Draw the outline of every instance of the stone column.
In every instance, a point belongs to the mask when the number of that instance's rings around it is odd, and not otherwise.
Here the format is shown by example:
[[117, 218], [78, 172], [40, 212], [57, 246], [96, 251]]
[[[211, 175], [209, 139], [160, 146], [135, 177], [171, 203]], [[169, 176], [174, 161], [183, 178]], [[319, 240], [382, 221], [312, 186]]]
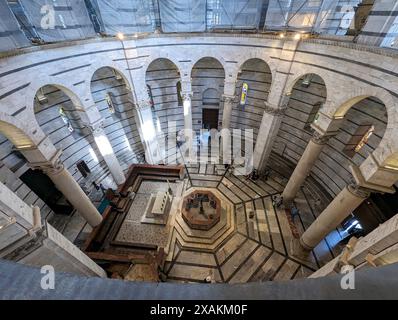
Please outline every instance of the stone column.
[[192, 98], [192, 92], [183, 92], [182, 95], [183, 100], [184, 126], [184, 131], [185, 141], [183, 150], [185, 150], [185, 154], [186, 153], [188, 149], [188, 157], [185, 157], [185, 160], [189, 162], [193, 160], [193, 143], [194, 135], [192, 121], [192, 106], [191, 102]]
[[187, 130], [192, 130], [192, 109], [191, 102], [193, 94], [192, 92], [182, 92], [183, 105], [184, 123], [184, 129]]
[[125, 181], [125, 177], [122, 169], [118, 160], [115, 155], [112, 147], [104, 131], [101, 123], [97, 125], [92, 125], [89, 127], [93, 135], [96, 144], [115, 181], [117, 185], [123, 184]]
[[224, 81], [224, 92], [222, 96], [223, 102], [223, 110], [222, 125], [222, 129], [230, 129], [230, 125], [232, 113], [233, 105], [236, 101], [235, 94], [237, 77], [235, 76], [232, 78]]
[[288, 182], [282, 194], [283, 202], [287, 205], [291, 204], [300, 188], [303, 184], [306, 178], [310, 172], [315, 162], [318, 158], [323, 149], [323, 148], [331, 136], [322, 135], [315, 131], [313, 136], [310, 140], [308, 144]]
[[236, 101], [235, 96], [229, 95], [225, 95], [225, 93], [222, 97], [223, 101], [223, 114], [222, 125], [222, 129], [230, 129], [231, 125], [230, 126], [231, 121], [233, 106], [233, 105], [235, 102]]
[[59, 151], [51, 161], [43, 163], [34, 163], [30, 165], [36, 169], [41, 169], [53, 182], [58, 189], [89, 224], [90, 226], [94, 227], [100, 224], [102, 220], [102, 217], [90, 200], [77, 183], [72, 176], [64, 167], [64, 166], [59, 159], [60, 152]]
[[273, 142], [281, 123], [282, 117], [287, 107], [285, 104], [284, 104], [279, 107], [274, 107], [269, 104], [265, 101], [265, 107], [256, 142], [253, 155], [253, 164], [254, 168], [260, 172], [264, 170], [266, 166], [268, 159], [272, 149]]
[[138, 104], [134, 103], [135, 109], [135, 117], [137, 126], [143, 146], [144, 146], [146, 162], [150, 164], [157, 164], [160, 160], [159, 146], [158, 144], [156, 130], [153, 120], [153, 116], [150, 103], [148, 99], [138, 101]]
[[350, 184], [344, 188], [310, 226], [302, 235], [300, 239], [300, 243], [304, 249], [310, 250], [314, 248], [333, 230], [355, 209], [370, 195], [370, 190], [359, 186], [356, 184]]
[[292, 88], [287, 87], [288, 81], [292, 74], [291, 69], [295, 57], [296, 49], [300, 41], [292, 39], [285, 39], [280, 41], [283, 47], [278, 57], [278, 68], [273, 75], [270, 91], [266, 102], [265, 103], [265, 111], [261, 123], [254, 151], [254, 157], [253, 162], [254, 168], [260, 172], [264, 171], [274, 144], [275, 139], [279, 130], [283, 115], [288, 103]]

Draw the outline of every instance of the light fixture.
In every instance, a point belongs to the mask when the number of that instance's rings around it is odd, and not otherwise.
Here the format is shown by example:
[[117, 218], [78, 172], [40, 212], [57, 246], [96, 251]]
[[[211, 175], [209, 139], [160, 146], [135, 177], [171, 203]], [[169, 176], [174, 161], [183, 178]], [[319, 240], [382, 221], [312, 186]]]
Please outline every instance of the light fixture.
[[282, 38], [286, 37], [285, 36], [284, 33], [279, 33], [279, 37]]
[[44, 93], [43, 88], [41, 88], [37, 93], [36, 95], [37, 99], [41, 105], [42, 104], [49, 102], [48, 101], [48, 100], [45, 94]]
[[124, 34], [122, 32], [118, 32], [117, 35], [116, 35], [119, 40], [123, 40], [124, 38]]
[[296, 33], [294, 36], [295, 41], [296, 40], [300, 40], [301, 36], [301, 34], [300, 33]]

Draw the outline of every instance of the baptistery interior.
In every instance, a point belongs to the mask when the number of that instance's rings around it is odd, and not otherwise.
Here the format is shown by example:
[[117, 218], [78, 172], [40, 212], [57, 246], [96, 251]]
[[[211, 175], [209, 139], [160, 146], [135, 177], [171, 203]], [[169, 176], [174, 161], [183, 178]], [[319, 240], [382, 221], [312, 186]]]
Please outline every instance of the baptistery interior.
[[[398, 269], [398, 73], [398, 2], [386, 0], [293, 0], [147, 0], [85, 0], [0, 0], [0, 276], [0, 297], [13, 299], [18, 297], [109, 298], [111, 288], [121, 288], [111, 298], [187, 298], [199, 296], [240, 299], [240, 287], [252, 298], [357, 298], [394, 295], [388, 274]], [[52, 270], [60, 282], [58, 291], [42, 291], [39, 279], [42, 270]], [[354, 291], [340, 289], [340, 277], [354, 271], [361, 288]], [[18, 276], [17, 290], [7, 289]], [[198, 294], [196, 284], [206, 284]], [[377, 277], [379, 285], [368, 289]], [[85, 288], [78, 287], [84, 278]]]

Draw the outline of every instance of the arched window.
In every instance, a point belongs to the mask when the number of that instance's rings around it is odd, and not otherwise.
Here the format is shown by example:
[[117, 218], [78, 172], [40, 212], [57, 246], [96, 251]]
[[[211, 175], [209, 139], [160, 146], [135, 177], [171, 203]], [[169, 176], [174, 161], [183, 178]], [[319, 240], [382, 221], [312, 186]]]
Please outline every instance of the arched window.
[[150, 85], [147, 85], [147, 90], [149, 98], [149, 103], [150, 101], [151, 106], [154, 106], [154, 104], [152, 92]]
[[178, 81], [176, 85], [177, 95], [178, 102], [178, 106], [183, 106], [183, 100], [181, 92], [182, 88], [181, 85], [181, 81]]

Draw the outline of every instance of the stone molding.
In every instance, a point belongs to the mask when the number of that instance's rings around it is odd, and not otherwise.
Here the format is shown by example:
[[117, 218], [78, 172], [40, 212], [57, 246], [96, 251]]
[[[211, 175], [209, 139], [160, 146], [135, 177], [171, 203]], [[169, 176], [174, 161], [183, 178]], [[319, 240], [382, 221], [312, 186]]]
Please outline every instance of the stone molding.
[[37, 170], [37, 169], [41, 170], [46, 174], [54, 175], [58, 174], [64, 170], [64, 166], [60, 159], [61, 153], [62, 155], [62, 150], [58, 150], [54, 156], [48, 161], [42, 162], [30, 163], [29, 165], [32, 169]]
[[373, 190], [368, 189], [360, 186], [354, 182], [348, 184], [347, 188], [349, 192], [358, 197], [366, 199], [367, 198], [368, 198]]
[[287, 108], [287, 105], [282, 105], [279, 107], [274, 107], [269, 104], [266, 102], [264, 102], [265, 106], [264, 111], [265, 112], [274, 116], [283, 116]]
[[222, 101], [227, 104], [230, 104], [238, 102], [238, 97], [234, 95], [227, 95], [223, 94], [222, 97]]
[[29, 254], [41, 247], [43, 245], [43, 241], [47, 238], [46, 230], [46, 226], [43, 226], [32, 235], [29, 237], [31, 237], [28, 241], [21, 245], [16, 248], [6, 255], [5, 256], [4, 258], [8, 260], [18, 261]]
[[319, 131], [314, 131], [313, 136], [311, 139], [311, 141], [317, 144], [322, 145], [327, 143], [332, 136], [333, 135], [324, 135], [318, 132]]
[[182, 92], [181, 95], [183, 100], [185, 101], [190, 100], [188, 101], [192, 100], [193, 94], [193, 92]]
[[87, 127], [93, 135], [98, 135], [103, 133], [104, 127], [104, 123], [102, 119], [101, 120], [97, 122], [92, 124], [88, 124]]

